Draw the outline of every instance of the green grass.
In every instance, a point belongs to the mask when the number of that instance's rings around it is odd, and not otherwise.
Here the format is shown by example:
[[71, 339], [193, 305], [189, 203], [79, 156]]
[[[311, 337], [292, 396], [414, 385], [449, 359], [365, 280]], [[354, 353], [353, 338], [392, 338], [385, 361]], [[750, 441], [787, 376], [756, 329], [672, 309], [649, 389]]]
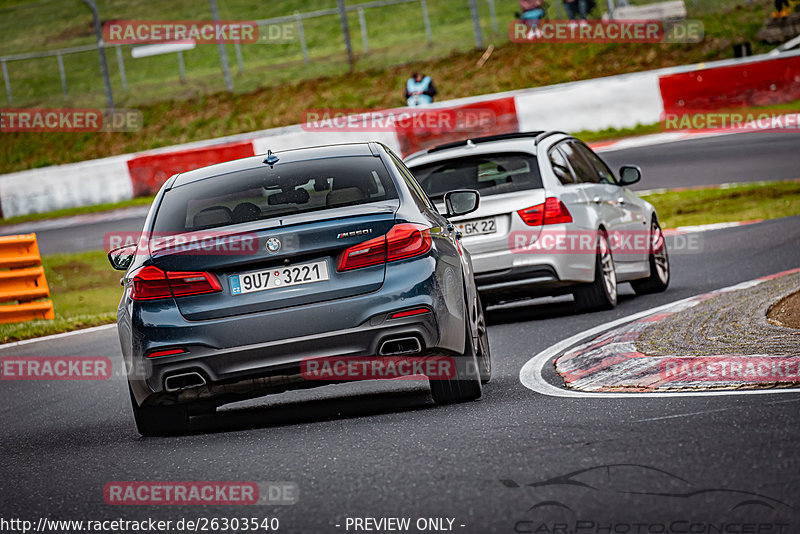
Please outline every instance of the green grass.
[[[367, 11], [372, 50], [369, 55], [361, 53], [357, 20], [352, 20], [352, 34], [358, 56], [354, 72], [349, 72], [336, 22], [318, 30], [319, 47], [312, 47], [312, 61], [308, 66], [279, 51], [283, 45], [244, 45], [245, 72], [235, 75], [235, 94], [227, 94], [222, 86], [215, 46], [203, 45], [185, 55], [190, 79], [184, 84], [178, 82], [174, 56], [131, 60], [143, 69], [139, 75], [131, 65], [129, 91], [121, 91], [118, 79], [112, 80], [118, 105], [140, 108], [145, 123], [141, 131], [124, 133], [4, 133], [0, 149], [0, 173], [84, 160], [299, 123], [303, 110], [317, 108], [387, 108], [403, 105], [402, 86], [412, 68], [433, 74], [442, 100], [497, 92], [732, 57], [731, 45], [744, 39], [753, 42], [754, 53], [766, 52], [770, 46], [759, 43], [754, 35], [771, 8], [770, 0], [757, 0], [749, 7], [744, 0], [709, 0], [696, 8], [688, 1], [691, 16], [704, 21], [706, 40], [696, 44], [509, 44], [505, 31], [517, 4], [496, 1], [500, 33], [492, 36], [486, 1], [478, 0], [486, 41], [498, 46], [482, 68], [475, 65], [483, 51], [475, 49], [466, 0], [439, 0], [429, 3], [435, 44], [427, 46], [416, 4]], [[36, 15], [46, 4], [26, 4], [19, 15], [13, 6], [0, 14], [0, 30], [5, 32], [0, 54], [31, 45], [52, 48], [92, 41], [81, 6], [69, 0], [47, 2], [47, 15]], [[85, 69], [73, 77], [67, 66], [69, 81], [80, 84], [69, 99], [62, 98], [54, 58], [47, 59], [41, 69], [10, 62], [12, 89], [23, 91], [15, 105], [103, 105], [104, 100], [97, 73], [96, 56], [88, 55]], [[263, 17], [334, 5], [333, 0], [311, 3], [289, 0], [271, 3], [267, 14], [260, 3], [243, 0], [226, 0], [222, 18]], [[140, 0], [123, 3], [100, 2], [101, 12], [120, 18], [153, 18], [155, 12], [164, 18], [178, 18], [190, 4], [185, 0], [159, 6]], [[118, 77], [114, 53], [108, 55], [112, 73]], [[236, 70], [232, 46], [228, 46], [232, 66]], [[0, 106], [4, 103], [4, 92], [0, 90]], [[198, 11], [193, 18], [207, 17]]]
[[771, 219], [796, 215], [800, 215], [800, 182], [795, 181], [775, 182], [764, 185], [749, 185], [737, 186], [724, 189], [705, 189], [667, 192], [650, 194], [643, 197], [657, 209], [661, 226], [665, 228], [758, 219]]
[[4, 343], [63, 332], [115, 322], [117, 305], [122, 293], [119, 281], [122, 273], [112, 270], [103, 251], [51, 255], [42, 257], [46, 277], [54, 304], [55, 320], [38, 320], [21, 323], [0, 324], [0, 342]]

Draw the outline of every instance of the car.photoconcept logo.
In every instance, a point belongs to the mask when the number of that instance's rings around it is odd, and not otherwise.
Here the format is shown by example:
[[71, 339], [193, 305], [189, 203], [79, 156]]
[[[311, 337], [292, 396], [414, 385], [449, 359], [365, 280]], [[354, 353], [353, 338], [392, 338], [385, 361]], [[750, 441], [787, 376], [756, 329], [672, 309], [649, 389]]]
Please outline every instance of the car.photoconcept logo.
[[277, 237], [272, 237], [267, 240], [266, 244], [266, 248], [268, 252], [274, 253], [280, 250], [281, 246], [281, 242]]

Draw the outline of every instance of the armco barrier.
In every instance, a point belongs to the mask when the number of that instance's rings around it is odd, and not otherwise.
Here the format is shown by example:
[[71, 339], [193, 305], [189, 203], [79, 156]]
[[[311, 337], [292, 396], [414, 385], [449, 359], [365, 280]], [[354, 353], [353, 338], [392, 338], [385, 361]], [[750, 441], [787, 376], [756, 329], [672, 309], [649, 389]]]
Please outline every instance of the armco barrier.
[[53, 319], [55, 315], [52, 300], [40, 301], [35, 300], [50, 297], [35, 234], [0, 237], [0, 304], [0, 323], [20, 322], [35, 319]]
[[181, 151], [139, 156], [130, 159], [127, 163], [130, 174], [134, 197], [155, 194], [164, 182], [174, 174], [187, 171], [214, 164], [254, 155], [253, 142], [249, 140]]
[[800, 56], [780, 57], [767, 61], [751, 62], [661, 76], [659, 82], [665, 114], [673, 114], [696, 110], [712, 110], [750, 106], [761, 106], [786, 103], [800, 99]]
[[[800, 99], [800, 52], [785, 52], [778, 57], [765, 55], [693, 65], [687, 65], [453, 100], [434, 103], [431, 109], [487, 108], [497, 110], [497, 122], [491, 128], [477, 134], [537, 130], [574, 131], [634, 127], [638, 124], [651, 124], [662, 121], [665, 113], [776, 103]], [[250, 155], [301, 147], [346, 142], [380, 141], [405, 155], [435, 143], [445, 142], [462, 133], [435, 136], [412, 131], [380, 132], [317, 132], [305, 130], [301, 125], [293, 125], [104, 159], [19, 172], [0, 176], [0, 216], [9, 217], [71, 207], [113, 202], [153, 193], [171, 174]]]
[[482, 112], [486, 113], [486, 125], [480, 130], [466, 132], [473, 126], [469, 124], [463, 124], [455, 128], [428, 128], [422, 129], [415, 127], [413, 121], [409, 121], [407, 127], [397, 127], [397, 137], [401, 152], [404, 156], [440, 144], [460, 140], [467, 136], [475, 136], [517, 132], [519, 128], [516, 105], [513, 96], [491, 100], [448, 107], [452, 112], [451, 116], [457, 121], [459, 115], [470, 117], [480, 117]]

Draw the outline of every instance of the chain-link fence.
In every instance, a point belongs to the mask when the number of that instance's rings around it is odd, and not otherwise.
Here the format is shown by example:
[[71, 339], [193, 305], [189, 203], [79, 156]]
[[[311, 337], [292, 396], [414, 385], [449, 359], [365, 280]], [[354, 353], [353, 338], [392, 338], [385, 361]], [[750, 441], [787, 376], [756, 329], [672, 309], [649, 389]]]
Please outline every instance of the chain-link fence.
[[[341, 73], [353, 68], [369, 69], [410, 63], [508, 40], [507, 28], [519, 6], [517, 0], [383, 0], [338, 2], [334, 0], [281, 0], [265, 11], [262, 4], [243, 0], [217, 0], [220, 20], [256, 21], [264, 34], [271, 27], [290, 28], [291, 38], [264, 41], [268, 44], [225, 44], [223, 53], [231, 74], [229, 84], [222, 74], [221, 51], [214, 44], [198, 44], [185, 50], [153, 55], [135, 53], [141, 45], [104, 44], [116, 105], [130, 105], [221, 91], [249, 92], [270, 85]], [[91, 13], [83, 4], [74, 0], [47, 0], [0, 8], [0, 32], [4, 37], [0, 52], [4, 85], [0, 105], [13, 106], [49, 105], [96, 106], [105, 102]], [[99, 15], [104, 23], [112, 20], [212, 20], [212, 11], [207, 2], [177, 0], [167, 3], [145, 0], [122, 3], [98, 0]], [[690, 13], [723, 9], [755, 0], [684, 0]], [[597, 0], [596, 17], [618, 5], [651, 3], [659, 0]], [[564, 18], [563, 0], [549, 0], [548, 17]], [[343, 8], [349, 34], [351, 57], [346, 54]]]

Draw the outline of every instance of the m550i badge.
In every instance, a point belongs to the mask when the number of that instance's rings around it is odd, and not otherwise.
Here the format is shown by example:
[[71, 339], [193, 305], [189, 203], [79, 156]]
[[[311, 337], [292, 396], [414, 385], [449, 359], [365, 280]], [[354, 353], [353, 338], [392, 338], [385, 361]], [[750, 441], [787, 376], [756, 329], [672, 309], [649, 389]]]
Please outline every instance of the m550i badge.
[[268, 252], [274, 253], [281, 249], [281, 241], [275, 237], [271, 237], [266, 242], [266, 248]]
[[340, 233], [337, 235], [337, 239], [349, 238], [350, 237], [360, 236], [372, 234], [372, 229], [361, 229], [348, 232]]

